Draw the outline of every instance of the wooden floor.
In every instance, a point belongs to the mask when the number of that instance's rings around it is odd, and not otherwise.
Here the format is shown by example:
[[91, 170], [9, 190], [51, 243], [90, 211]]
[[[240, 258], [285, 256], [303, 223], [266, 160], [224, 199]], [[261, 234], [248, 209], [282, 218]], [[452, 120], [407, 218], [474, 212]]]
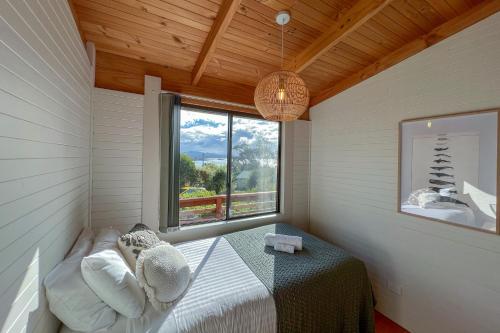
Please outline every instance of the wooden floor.
[[406, 330], [395, 323], [380, 313], [379, 312], [375, 312], [375, 333], [408, 333], [410, 332]]

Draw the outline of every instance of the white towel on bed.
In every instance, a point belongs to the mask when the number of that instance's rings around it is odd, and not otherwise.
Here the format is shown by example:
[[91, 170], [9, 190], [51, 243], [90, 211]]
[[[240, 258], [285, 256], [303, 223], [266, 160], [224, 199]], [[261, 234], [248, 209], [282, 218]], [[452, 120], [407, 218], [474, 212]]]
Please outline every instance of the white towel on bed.
[[270, 246], [274, 247], [276, 243], [291, 245], [293, 246], [295, 251], [296, 250], [301, 251], [302, 249], [302, 237], [298, 236], [287, 235], [281, 234], [266, 233], [264, 237], [264, 239], [266, 246]]
[[294, 253], [294, 249], [295, 250], [293, 245], [281, 243], [276, 242], [274, 246], [274, 250], [277, 251], [284, 252], [292, 254]]

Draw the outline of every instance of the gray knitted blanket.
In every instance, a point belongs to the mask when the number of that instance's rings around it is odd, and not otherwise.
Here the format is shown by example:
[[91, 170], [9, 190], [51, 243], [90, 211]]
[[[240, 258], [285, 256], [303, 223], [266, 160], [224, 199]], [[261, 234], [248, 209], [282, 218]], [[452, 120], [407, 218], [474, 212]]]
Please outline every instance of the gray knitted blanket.
[[[278, 321], [278, 332], [290, 333], [295, 332], [369, 333], [374, 332], [373, 301], [371, 287], [364, 264], [359, 260], [349, 255], [345, 251], [287, 224], [275, 224], [229, 234], [224, 236], [242, 259], [273, 295], [276, 306]], [[300, 236], [303, 238], [303, 250], [292, 254], [274, 251], [271, 247], [264, 247], [264, 235], [269, 232]]]

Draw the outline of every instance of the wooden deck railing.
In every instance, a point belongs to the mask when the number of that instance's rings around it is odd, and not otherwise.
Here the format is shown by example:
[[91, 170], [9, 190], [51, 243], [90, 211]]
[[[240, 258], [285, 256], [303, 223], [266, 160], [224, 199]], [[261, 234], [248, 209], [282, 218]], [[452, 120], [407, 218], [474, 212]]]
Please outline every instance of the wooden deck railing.
[[[226, 195], [216, 195], [211, 197], [191, 198], [186, 198], [180, 199], [180, 203], [181, 213], [185, 214], [189, 213], [197, 215], [213, 213], [215, 214], [215, 219], [223, 219], [225, 211]], [[263, 204], [275, 200], [276, 191], [272, 191], [268, 192], [238, 193], [231, 194], [232, 208], [241, 208], [239, 209], [257, 207], [258, 204]], [[208, 219], [204, 218], [198, 218], [183, 224], [189, 224], [203, 222]], [[205, 207], [198, 209], [189, 210], [185, 209], [191, 207], [210, 206], [214, 205], [214, 207]], [[208, 220], [213, 220], [213, 218], [209, 218]]]

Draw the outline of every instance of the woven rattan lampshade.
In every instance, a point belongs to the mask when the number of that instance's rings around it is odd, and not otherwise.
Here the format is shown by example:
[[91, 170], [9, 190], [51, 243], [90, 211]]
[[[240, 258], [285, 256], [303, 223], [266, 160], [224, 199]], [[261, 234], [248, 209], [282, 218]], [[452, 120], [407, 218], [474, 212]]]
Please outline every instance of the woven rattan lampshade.
[[309, 92], [303, 80], [295, 72], [281, 70], [270, 74], [264, 77], [257, 85], [254, 96], [254, 101], [257, 109], [265, 119], [277, 121], [290, 121], [298, 119], [306, 110], [309, 104]]
[[[260, 81], [255, 89], [254, 98], [255, 105], [257, 109], [265, 119], [277, 121], [292, 121], [297, 119], [307, 110], [309, 103], [309, 92], [303, 80], [296, 73], [289, 71], [281, 70], [269, 74]], [[281, 66], [283, 69], [283, 52], [284, 32], [283, 28], [290, 20], [290, 13], [287, 11], [279, 11], [276, 16], [276, 23], [281, 26]]]

